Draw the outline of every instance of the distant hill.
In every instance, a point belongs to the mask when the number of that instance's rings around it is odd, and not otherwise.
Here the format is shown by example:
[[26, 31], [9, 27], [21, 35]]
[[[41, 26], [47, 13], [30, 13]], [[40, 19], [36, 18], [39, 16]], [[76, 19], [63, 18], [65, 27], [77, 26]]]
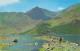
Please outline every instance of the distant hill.
[[58, 16], [59, 15], [60, 15], [66, 12], [68, 12], [77, 8], [80, 8], [80, 3], [70, 6], [67, 8], [63, 10], [56, 12]]
[[64, 10], [65, 12], [73, 10], [77, 8], [80, 8], [80, 3], [73, 5]]
[[[55, 17], [57, 14], [56, 13], [56, 12], [49, 11], [49, 10], [37, 7], [34, 8], [29, 11], [25, 13], [33, 19], [36, 20], [42, 19], [43, 20], [49, 20]], [[54, 17], [53, 17], [53, 16], [54, 16]]]
[[36, 26], [40, 21], [41, 23], [41, 20], [34, 20], [24, 13], [20, 12], [0, 12], [0, 34], [13, 34], [23, 32], [27, 30], [29, 30]]
[[26, 32], [28, 33], [23, 32], [26, 34], [80, 34], [80, 2], [79, 4], [73, 5], [68, 8], [64, 10], [64, 13], [55, 18], [48, 21], [46, 21], [41, 24], [35, 28], [29, 31]]

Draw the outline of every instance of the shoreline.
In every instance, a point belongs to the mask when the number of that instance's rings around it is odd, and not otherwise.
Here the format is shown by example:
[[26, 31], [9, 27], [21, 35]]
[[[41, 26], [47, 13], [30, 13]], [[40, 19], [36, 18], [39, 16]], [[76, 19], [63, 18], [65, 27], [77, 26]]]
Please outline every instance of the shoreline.
[[[72, 43], [72, 42], [67, 41], [62, 38], [60, 39], [60, 37], [52, 37], [52, 36], [38, 36], [38, 37], [36, 37], [36, 39], [43, 39], [43, 40], [51, 41], [49, 43], [43, 43], [43, 45], [42, 46], [43, 48], [38, 49], [39, 51], [42, 51], [43, 50], [43, 51], [57, 51], [57, 50], [59, 51], [59, 50], [63, 49], [63, 51], [67, 50], [67, 51], [70, 50], [71, 51], [72, 49], [74, 49], [73, 51], [79, 51], [80, 50], [80, 46], [77, 43]], [[50, 38], [58, 38], [58, 41], [57, 40], [56, 41], [52, 39], [52, 40], [50, 40]], [[75, 47], [77, 50], [75, 50]], [[62, 40], [61, 39], [62, 39]], [[68, 49], [67, 48], [68, 48]]]

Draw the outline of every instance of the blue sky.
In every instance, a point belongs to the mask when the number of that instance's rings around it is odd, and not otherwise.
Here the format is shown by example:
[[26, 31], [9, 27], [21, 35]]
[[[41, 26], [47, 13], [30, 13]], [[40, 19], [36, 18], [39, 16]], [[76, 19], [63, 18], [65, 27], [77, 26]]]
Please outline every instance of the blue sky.
[[39, 6], [39, 7], [47, 9], [51, 11], [59, 11], [64, 9], [70, 6], [75, 4], [80, 3], [80, 0], [0, 0], [0, 12], [26, 12], [31, 9], [37, 6]]

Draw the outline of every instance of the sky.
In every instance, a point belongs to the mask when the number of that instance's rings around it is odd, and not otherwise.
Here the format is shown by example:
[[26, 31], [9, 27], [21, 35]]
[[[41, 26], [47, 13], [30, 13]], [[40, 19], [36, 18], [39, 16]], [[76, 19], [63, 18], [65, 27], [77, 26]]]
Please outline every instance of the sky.
[[38, 6], [41, 8], [44, 8], [51, 11], [60, 11], [67, 8], [72, 5], [79, 3], [80, 3], [80, 0], [0, 0], [0, 12], [26, 12], [35, 7]]

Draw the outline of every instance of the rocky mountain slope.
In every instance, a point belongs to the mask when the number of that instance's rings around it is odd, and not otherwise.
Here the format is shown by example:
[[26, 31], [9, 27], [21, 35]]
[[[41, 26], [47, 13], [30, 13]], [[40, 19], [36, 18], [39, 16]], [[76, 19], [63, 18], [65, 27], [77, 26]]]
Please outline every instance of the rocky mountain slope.
[[80, 2], [79, 4], [73, 5], [66, 9], [65, 9], [64, 13], [60, 15], [55, 18], [44, 22], [35, 28], [31, 30], [27, 33], [25, 34], [80, 34]]
[[[37, 7], [34, 7], [34, 8], [27, 12], [25, 13], [33, 19], [36, 20], [42, 19], [43, 20], [49, 20], [53, 18], [57, 15], [57, 13], [55, 12], [49, 11], [49, 10]], [[54, 16], [54, 17], [53, 17], [53, 16]]]

